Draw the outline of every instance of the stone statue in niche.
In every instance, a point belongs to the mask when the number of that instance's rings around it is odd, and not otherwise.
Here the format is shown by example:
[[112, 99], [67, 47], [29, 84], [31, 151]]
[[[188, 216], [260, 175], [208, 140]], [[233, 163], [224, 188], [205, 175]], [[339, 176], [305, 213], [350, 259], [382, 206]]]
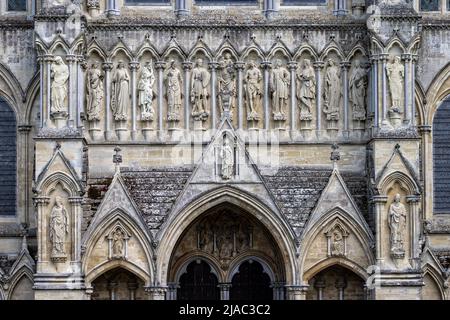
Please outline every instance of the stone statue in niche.
[[334, 256], [344, 256], [345, 252], [345, 247], [343, 234], [339, 228], [335, 228], [332, 233], [331, 248], [331, 255]]
[[95, 121], [100, 120], [100, 116], [101, 108], [104, 96], [103, 81], [103, 74], [99, 67], [98, 62], [93, 62], [91, 67], [87, 73], [87, 116], [89, 121]]
[[208, 118], [209, 114], [207, 110], [207, 102], [209, 95], [208, 91], [208, 87], [210, 82], [210, 74], [207, 70], [203, 65], [203, 59], [197, 59], [195, 66], [192, 71], [191, 76], [191, 92], [190, 96], [191, 102], [193, 106], [192, 115], [194, 118], [194, 120], [199, 120], [204, 121]]
[[261, 71], [257, 67], [255, 61], [250, 61], [248, 70], [247, 70], [245, 75], [244, 82], [245, 102], [247, 110], [247, 121], [259, 121], [259, 116], [257, 111], [260, 104], [262, 93], [261, 83], [262, 77]]
[[223, 145], [220, 150], [220, 156], [222, 160], [221, 163], [221, 176], [224, 180], [228, 180], [229, 179], [233, 176], [234, 172], [234, 146], [231, 145], [230, 140], [228, 137], [224, 137], [224, 140]]
[[301, 69], [297, 74], [298, 83], [297, 88], [297, 97], [300, 102], [300, 120], [312, 120], [312, 116], [311, 111], [313, 109], [316, 96], [316, 84], [315, 73], [313, 68], [309, 59], [304, 59]]
[[353, 120], [362, 121], [366, 119], [365, 100], [366, 96], [367, 82], [367, 73], [365, 69], [361, 65], [360, 60], [355, 60], [354, 65], [351, 72], [349, 82], [349, 89], [350, 91], [349, 100], [351, 104], [353, 112]]
[[67, 84], [69, 77], [69, 70], [67, 65], [66, 65], [61, 57], [57, 56], [52, 64], [50, 78], [51, 76], [51, 114], [62, 115], [67, 115], [68, 107], [67, 103], [68, 89]]
[[407, 214], [405, 206], [400, 202], [400, 194], [395, 194], [393, 203], [390, 206], [388, 216], [388, 222], [390, 230], [390, 246], [391, 256], [396, 259], [404, 258], [405, 254], [404, 245], [404, 237], [406, 225], [406, 214]]
[[391, 99], [391, 107], [389, 111], [392, 113], [402, 113], [404, 101], [404, 91], [403, 87], [404, 73], [404, 66], [402, 65], [400, 57], [396, 55], [393, 62], [386, 64], [386, 74], [389, 81], [389, 88]]
[[117, 121], [122, 121], [127, 120], [127, 116], [128, 110], [130, 106], [130, 78], [127, 70], [123, 61], [119, 61], [116, 69], [112, 76], [111, 101], [111, 108], [113, 112], [114, 119]]
[[123, 258], [124, 256], [125, 239], [126, 235], [122, 230], [123, 229], [117, 228], [114, 232], [112, 236], [112, 258], [117, 259]]
[[220, 65], [220, 72], [218, 80], [219, 96], [219, 105], [222, 111], [222, 114], [229, 116], [232, 120], [232, 110], [234, 107], [234, 98], [236, 94], [236, 88], [234, 64], [231, 58], [231, 54], [225, 53], [224, 57]]
[[340, 71], [334, 60], [329, 59], [327, 63], [327, 68], [325, 78], [324, 103], [324, 112], [327, 116], [327, 120], [331, 120], [335, 121], [339, 120], [339, 115], [341, 92], [341, 86]]
[[181, 89], [182, 83], [182, 77], [180, 71], [176, 67], [175, 60], [171, 59], [169, 65], [166, 75], [166, 91], [168, 107], [168, 121], [180, 121], [180, 112], [182, 101]]
[[286, 109], [289, 96], [290, 76], [289, 72], [286, 68], [282, 66], [282, 62], [280, 59], [276, 59], [270, 77], [270, 81], [269, 83], [272, 96], [273, 114], [274, 120], [278, 120], [282, 121], [286, 120], [285, 108]]
[[63, 204], [62, 198], [58, 196], [55, 199], [55, 204], [51, 211], [50, 218], [49, 228], [50, 230], [49, 235], [51, 246], [51, 260], [58, 262], [65, 261], [67, 255], [65, 250], [65, 246], [66, 236], [69, 232], [69, 220], [68, 213]]
[[147, 61], [141, 72], [139, 81], [137, 86], [138, 94], [138, 104], [141, 109], [141, 121], [152, 121], [154, 117], [153, 98], [153, 86], [156, 79], [154, 73], [153, 67], [151, 61]]

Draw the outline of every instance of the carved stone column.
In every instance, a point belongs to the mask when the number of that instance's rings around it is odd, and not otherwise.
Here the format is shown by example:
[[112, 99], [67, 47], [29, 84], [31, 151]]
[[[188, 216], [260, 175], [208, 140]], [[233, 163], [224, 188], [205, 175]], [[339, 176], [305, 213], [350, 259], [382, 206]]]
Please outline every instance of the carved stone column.
[[[423, 172], [432, 172], [432, 163], [433, 165], [432, 156], [433, 147], [432, 142], [432, 125], [423, 125], [418, 128], [422, 138], [422, 143], [423, 147], [421, 151], [421, 156], [423, 168]], [[422, 194], [423, 204], [422, 210], [423, 214], [422, 218], [427, 220], [433, 218], [433, 203], [432, 201], [433, 179], [432, 175], [427, 175], [423, 175], [424, 185], [424, 189]]]
[[51, 76], [50, 78], [51, 72], [51, 64], [54, 60], [54, 56], [47, 53], [44, 57], [44, 64], [45, 74], [44, 78], [46, 79], [45, 84], [46, 84], [46, 88], [45, 92], [46, 94], [45, 101], [45, 105], [44, 109], [46, 126], [49, 126], [51, 122]]
[[373, 54], [370, 58], [371, 66], [372, 64], [371, 73], [371, 92], [372, 102], [373, 106], [372, 106], [374, 114], [373, 127], [378, 128], [379, 126], [379, 110], [378, 89], [378, 56], [374, 55]]
[[137, 129], [136, 125], [137, 117], [137, 103], [136, 96], [137, 98], [136, 83], [136, 76], [137, 70], [139, 67], [139, 62], [135, 61], [133, 61], [129, 63], [129, 68], [131, 72], [131, 95], [132, 117], [132, 123], [131, 138], [132, 140], [136, 140], [137, 136]]
[[416, 125], [416, 116], [415, 95], [415, 73], [418, 56], [418, 55], [413, 54], [410, 62], [411, 74], [411, 123], [411, 127], [415, 127]]
[[167, 300], [177, 300], [177, 289], [181, 287], [179, 285], [178, 283], [168, 283], [167, 298]]
[[113, 16], [120, 15], [120, 11], [118, 7], [118, 0], [106, 0], [107, 5], [106, 8], [106, 14], [109, 16]]
[[288, 67], [290, 71], [290, 80], [291, 84], [290, 89], [291, 100], [290, 101], [290, 118], [291, 123], [290, 127], [291, 131], [291, 139], [295, 139], [294, 138], [296, 127], [296, 123], [297, 119], [295, 115], [296, 113], [297, 102], [296, 91], [296, 78], [297, 62], [295, 61], [291, 61], [288, 63]]
[[158, 93], [159, 91], [158, 98], [158, 128], [160, 136], [161, 137], [162, 136], [162, 132], [164, 128], [163, 123], [163, 101], [164, 103], [163, 96], [164, 98], [163, 91], [163, 83], [164, 69], [166, 64], [167, 63], [163, 61], [160, 61], [156, 62], [156, 68], [158, 71]]
[[323, 289], [324, 289], [326, 285], [325, 281], [321, 278], [316, 278], [316, 280], [314, 284], [314, 287], [317, 291], [317, 300], [323, 300]]
[[264, 83], [263, 92], [263, 98], [264, 120], [264, 129], [269, 131], [270, 127], [270, 113], [269, 109], [270, 95], [269, 85], [270, 77], [269, 72], [271, 64], [271, 62], [269, 61], [264, 61], [260, 64], [264, 71], [263, 79]]
[[39, 74], [40, 78], [39, 85], [39, 129], [43, 128], [44, 126], [45, 121], [44, 106], [44, 90], [45, 86], [44, 79], [44, 70], [45, 64], [43, 55], [39, 55], [37, 60], [39, 64]]
[[[76, 72], [77, 68], [76, 64], [77, 58], [75, 55], [69, 54], [65, 56], [68, 63], [69, 72], [68, 87], [68, 96], [67, 94], [68, 102], [68, 126], [73, 128], [75, 122], [76, 114], [76, 93], [73, 87], [77, 83], [76, 79], [77, 79]], [[76, 82], [74, 82], [74, 78], [75, 80]]]
[[376, 231], [377, 229], [376, 236], [376, 259], [379, 265], [384, 260], [382, 256], [383, 250], [382, 244], [383, 240], [382, 236], [383, 236], [381, 231], [383, 224], [383, 214], [384, 208], [388, 199], [387, 196], [381, 195], [377, 195], [372, 197], [371, 201], [374, 205], [375, 207]]
[[112, 139], [111, 124], [111, 107], [110, 103], [111, 99], [111, 86], [110, 79], [111, 77], [112, 63], [108, 62], [104, 62], [102, 66], [105, 73], [105, 78], [104, 76], [105, 82], [105, 140], [109, 141], [110, 140]]
[[285, 300], [285, 283], [283, 282], [273, 282], [271, 286], [273, 289], [273, 300]]
[[387, 118], [387, 81], [386, 66], [388, 55], [386, 54], [380, 54], [379, 65], [382, 68], [381, 73], [381, 81], [382, 85], [381, 96], [382, 100], [381, 111], [381, 126], [385, 126], [389, 125]]
[[146, 287], [145, 290], [149, 295], [150, 300], [165, 300], [165, 295], [168, 288], [164, 286], [148, 286], [150, 287]]
[[272, 18], [277, 14], [278, 10], [277, 5], [275, 0], [264, 0], [264, 3], [263, 12], [268, 19]]
[[306, 294], [308, 290], [309, 285], [286, 285], [285, 287], [287, 291], [287, 294], [288, 300], [306, 300]]
[[230, 293], [231, 283], [219, 283], [218, 286], [220, 290], [220, 300], [230, 300]]
[[344, 300], [344, 291], [347, 285], [347, 284], [344, 278], [338, 278], [336, 281], [335, 286], [338, 290], [338, 299], [340, 300]]
[[73, 271], [77, 273], [81, 273], [81, 225], [83, 217], [82, 200], [84, 199], [81, 197], [69, 197], [69, 203], [71, 204], [73, 213], [72, 220], [72, 236], [73, 234], [72, 241], [72, 259], [71, 263]]
[[322, 97], [321, 93], [322, 81], [321, 71], [324, 66], [324, 62], [322, 61], [317, 61], [313, 63], [315, 71], [316, 71], [316, 134], [318, 138], [320, 137], [320, 133], [322, 129], [321, 119], [322, 117], [322, 113], [321, 109], [322, 103]]
[[44, 271], [43, 268], [44, 257], [48, 257], [47, 248], [47, 235], [38, 231], [45, 229], [43, 228], [46, 223], [45, 218], [45, 211], [50, 201], [49, 197], [42, 196], [38, 196], [34, 198], [35, 205], [37, 208], [37, 232], [38, 250], [37, 257], [38, 255], [37, 268], [37, 273], [40, 273]]
[[409, 213], [410, 223], [410, 254], [411, 260], [410, 262], [413, 268], [420, 268], [420, 256], [421, 252], [420, 243], [420, 239], [419, 238], [421, 233], [420, 226], [420, 221], [424, 220], [420, 215], [419, 210], [420, 196], [414, 195], [406, 196], [406, 200], [409, 205], [409, 209], [410, 215]]
[[404, 115], [403, 124], [405, 125], [409, 125], [411, 120], [411, 112], [410, 114], [411, 106], [410, 102], [411, 94], [411, 84], [410, 80], [411, 61], [412, 59], [411, 54], [404, 54], [403, 53], [402, 58], [404, 62]]
[[83, 71], [87, 65], [83, 55], [77, 55], [77, 85], [76, 90], [77, 94], [76, 111], [76, 127], [79, 128], [84, 129], [84, 124], [81, 118], [82, 113], [86, 114], [85, 109], [85, 83], [84, 79]]
[[209, 62], [209, 67], [211, 71], [211, 92], [210, 96], [211, 106], [211, 129], [215, 130], [216, 126], [217, 118], [217, 96], [216, 92], [217, 80], [217, 76], [216, 71], [219, 65], [217, 62]]
[[348, 138], [349, 134], [349, 122], [351, 113], [349, 110], [348, 83], [348, 71], [351, 66], [351, 63], [347, 61], [342, 61], [341, 64], [342, 71], [343, 77], [343, 94], [344, 116], [344, 133], [343, 133], [345, 138]]
[[192, 63], [190, 62], [183, 62], [182, 64], [184, 72], [184, 107], [185, 115], [184, 113], [185, 128], [186, 132], [188, 132], [190, 128], [190, 98], [190, 71], [192, 67]]
[[178, 16], [188, 15], [189, 14], [189, 10], [187, 4], [187, 0], [176, 0], [175, 3], [175, 14]]
[[240, 61], [235, 63], [235, 68], [236, 68], [238, 72], [237, 77], [237, 99], [238, 129], [241, 130], [243, 129], [244, 117], [244, 113], [243, 92], [243, 74], [245, 67], [245, 63]]
[[117, 292], [118, 283], [114, 281], [110, 281], [112, 282], [108, 282], [107, 287], [108, 290], [110, 295], [110, 300], [116, 300], [117, 298]]
[[32, 176], [32, 166], [29, 165], [30, 161], [29, 156], [30, 155], [29, 148], [29, 138], [32, 126], [30, 125], [19, 125], [18, 128], [19, 138], [21, 143], [17, 145], [21, 147], [21, 152], [17, 154], [21, 157], [18, 160], [18, 178], [19, 182], [23, 189], [18, 193], [18, 197], [19, 207], [23, 208], [22, 210], [18, 210], [18, 214], [20, 223], [25, 223], [29, 227], [34, 227], [30, 225], [29, 213], [30, 193], [31, 187], [30, 185], [31, 179], [28, 178]]

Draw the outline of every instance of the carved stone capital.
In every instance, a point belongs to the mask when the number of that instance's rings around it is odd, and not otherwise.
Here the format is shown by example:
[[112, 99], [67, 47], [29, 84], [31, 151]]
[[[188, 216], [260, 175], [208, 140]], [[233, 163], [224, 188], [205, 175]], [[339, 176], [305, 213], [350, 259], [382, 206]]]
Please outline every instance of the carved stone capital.
[[86, 7], [89, 9], [99, 9], [100, 7], [100, 1], [98, 0], [86, 0]]
[[309, 286], [310, 285], [285, 285], [286, 290], [288, 293], [295, 294], [302, 294], [302, 295], [307, 293]]
[[269, 61], [265, 61], [261, 62], [261, 67], [264, 69], [268, 69], [271, 67], [272, 63]]
[[313, 62], [313, 66], [316, 70], [319, 69], [319, 70], [324, 67], [324, 62], [322, 61], [315, 61], [317, 62]]
[[406, 201], [409, 203], [418, 203], [420, 200], [420, 196], [418, 195], [409, 195], [411, 196], [406, 196]]
[[410, 61], [412, 58], [412, 54], [402, 54], [401, 57], [404, 61]]
[[77, 56], [73, 54], [70, 54], [66, 55], [66, 61], [70, 64], [77, 62], [78, 60]]
[[347, 70], [351, 67], [351, 63], [348, 61], [344, 61], [340, 63], [340, 65], [342, 69], [343, 70]]
[[111, 71], [113, 67], [113, 64], [110, 62], [104, 62], [103, 64], [102, 62], [102, 67], [104, 71]]
[[208, 65], [211, 70], [215, 70], [219, 67], [219, 63], [217, 62], [209, 62]]
[[237, 70], [244, 70], [245, 68], [245, 62], [239, 61], [240, 62], [236, 62], [235, 61], [234, 66]]
[[389, 56], [389, 54], [385, 53], [381, 54], [379, 54], [379, 60], [383, 62], [386, 62], [388, 60]]
[[83, 197], [73, 196], [75, 197], [69, 197], [68, 201], [70, 202], [68, 203], [75, 204], [81, 204], [83, 199]]
[[371, 198], [371, 202], [376, 203], [382, 203], [382, 204], [387, 202], [388, 198], [387, 196], [381, 195], [376, 195]]
[[184, 70], [191, 70], [193, 65], [193, 63], [191, 62], [182, 62], [182, 66]]
[[288, 66], [289, 70], [296, 70], [298, 66], [297, 62], [295, 61], [290, 61], [289, 63], [288, 61]]
[[33, 198], [35, 205], [47, 205], [50, 201], [50, 197], [44, 196], [38, 196]]
[[27, 134], [31, 131], [32, 127], [31, 125], [19, 125], [18, 127], [18, 131], [23, 134]]
[[155, 64], [155, 68], [158, 69], [164, 69], [166, 65], [166, 62], [164, 61], [157, 61]]
[[43, 57], [43, 61], [47, 63], [52, 63], [54, 60], [54, 55], [49, 54], [45, 54]]
[[421, 125], [417, 127], [419, 128], [418, 129], [421, 134], [424, 133], [431, 133], [432, 131], [432, 126], [430, 125]]
[[137, 71], [135, 70], [139, 69], [140, 65], [139, 62], [133, 61], [129, 63], [129, 69], [132, 71]]

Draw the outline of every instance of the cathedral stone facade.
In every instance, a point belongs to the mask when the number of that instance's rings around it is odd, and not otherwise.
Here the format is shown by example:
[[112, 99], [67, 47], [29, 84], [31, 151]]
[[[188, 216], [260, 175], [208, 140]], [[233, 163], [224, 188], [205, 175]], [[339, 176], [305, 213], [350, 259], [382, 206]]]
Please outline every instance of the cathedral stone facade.
[[450, 15], [447, 1], [401, 0], [308, 0], [5, 0], [0, 5], [0, 299], [204, 299], [229, 300], [252, 299], [298, 300], [365, 299], [450, 299], [450, 92]]

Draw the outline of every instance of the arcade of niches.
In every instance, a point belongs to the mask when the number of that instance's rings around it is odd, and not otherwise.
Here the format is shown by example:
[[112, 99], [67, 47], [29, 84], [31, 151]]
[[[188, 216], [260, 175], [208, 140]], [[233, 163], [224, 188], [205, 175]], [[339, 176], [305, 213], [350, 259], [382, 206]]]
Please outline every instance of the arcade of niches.
[[192, 299], [231, 300], [449, 299], [450, 253], [450, 72], [450, 18], [445, 1], [420, 1], [386, 0], [381, 2], [317, 0], [214, 1], [168, 0], [6, 0], [0, 6], [0, 290], [0, 299], [187, 300]]

